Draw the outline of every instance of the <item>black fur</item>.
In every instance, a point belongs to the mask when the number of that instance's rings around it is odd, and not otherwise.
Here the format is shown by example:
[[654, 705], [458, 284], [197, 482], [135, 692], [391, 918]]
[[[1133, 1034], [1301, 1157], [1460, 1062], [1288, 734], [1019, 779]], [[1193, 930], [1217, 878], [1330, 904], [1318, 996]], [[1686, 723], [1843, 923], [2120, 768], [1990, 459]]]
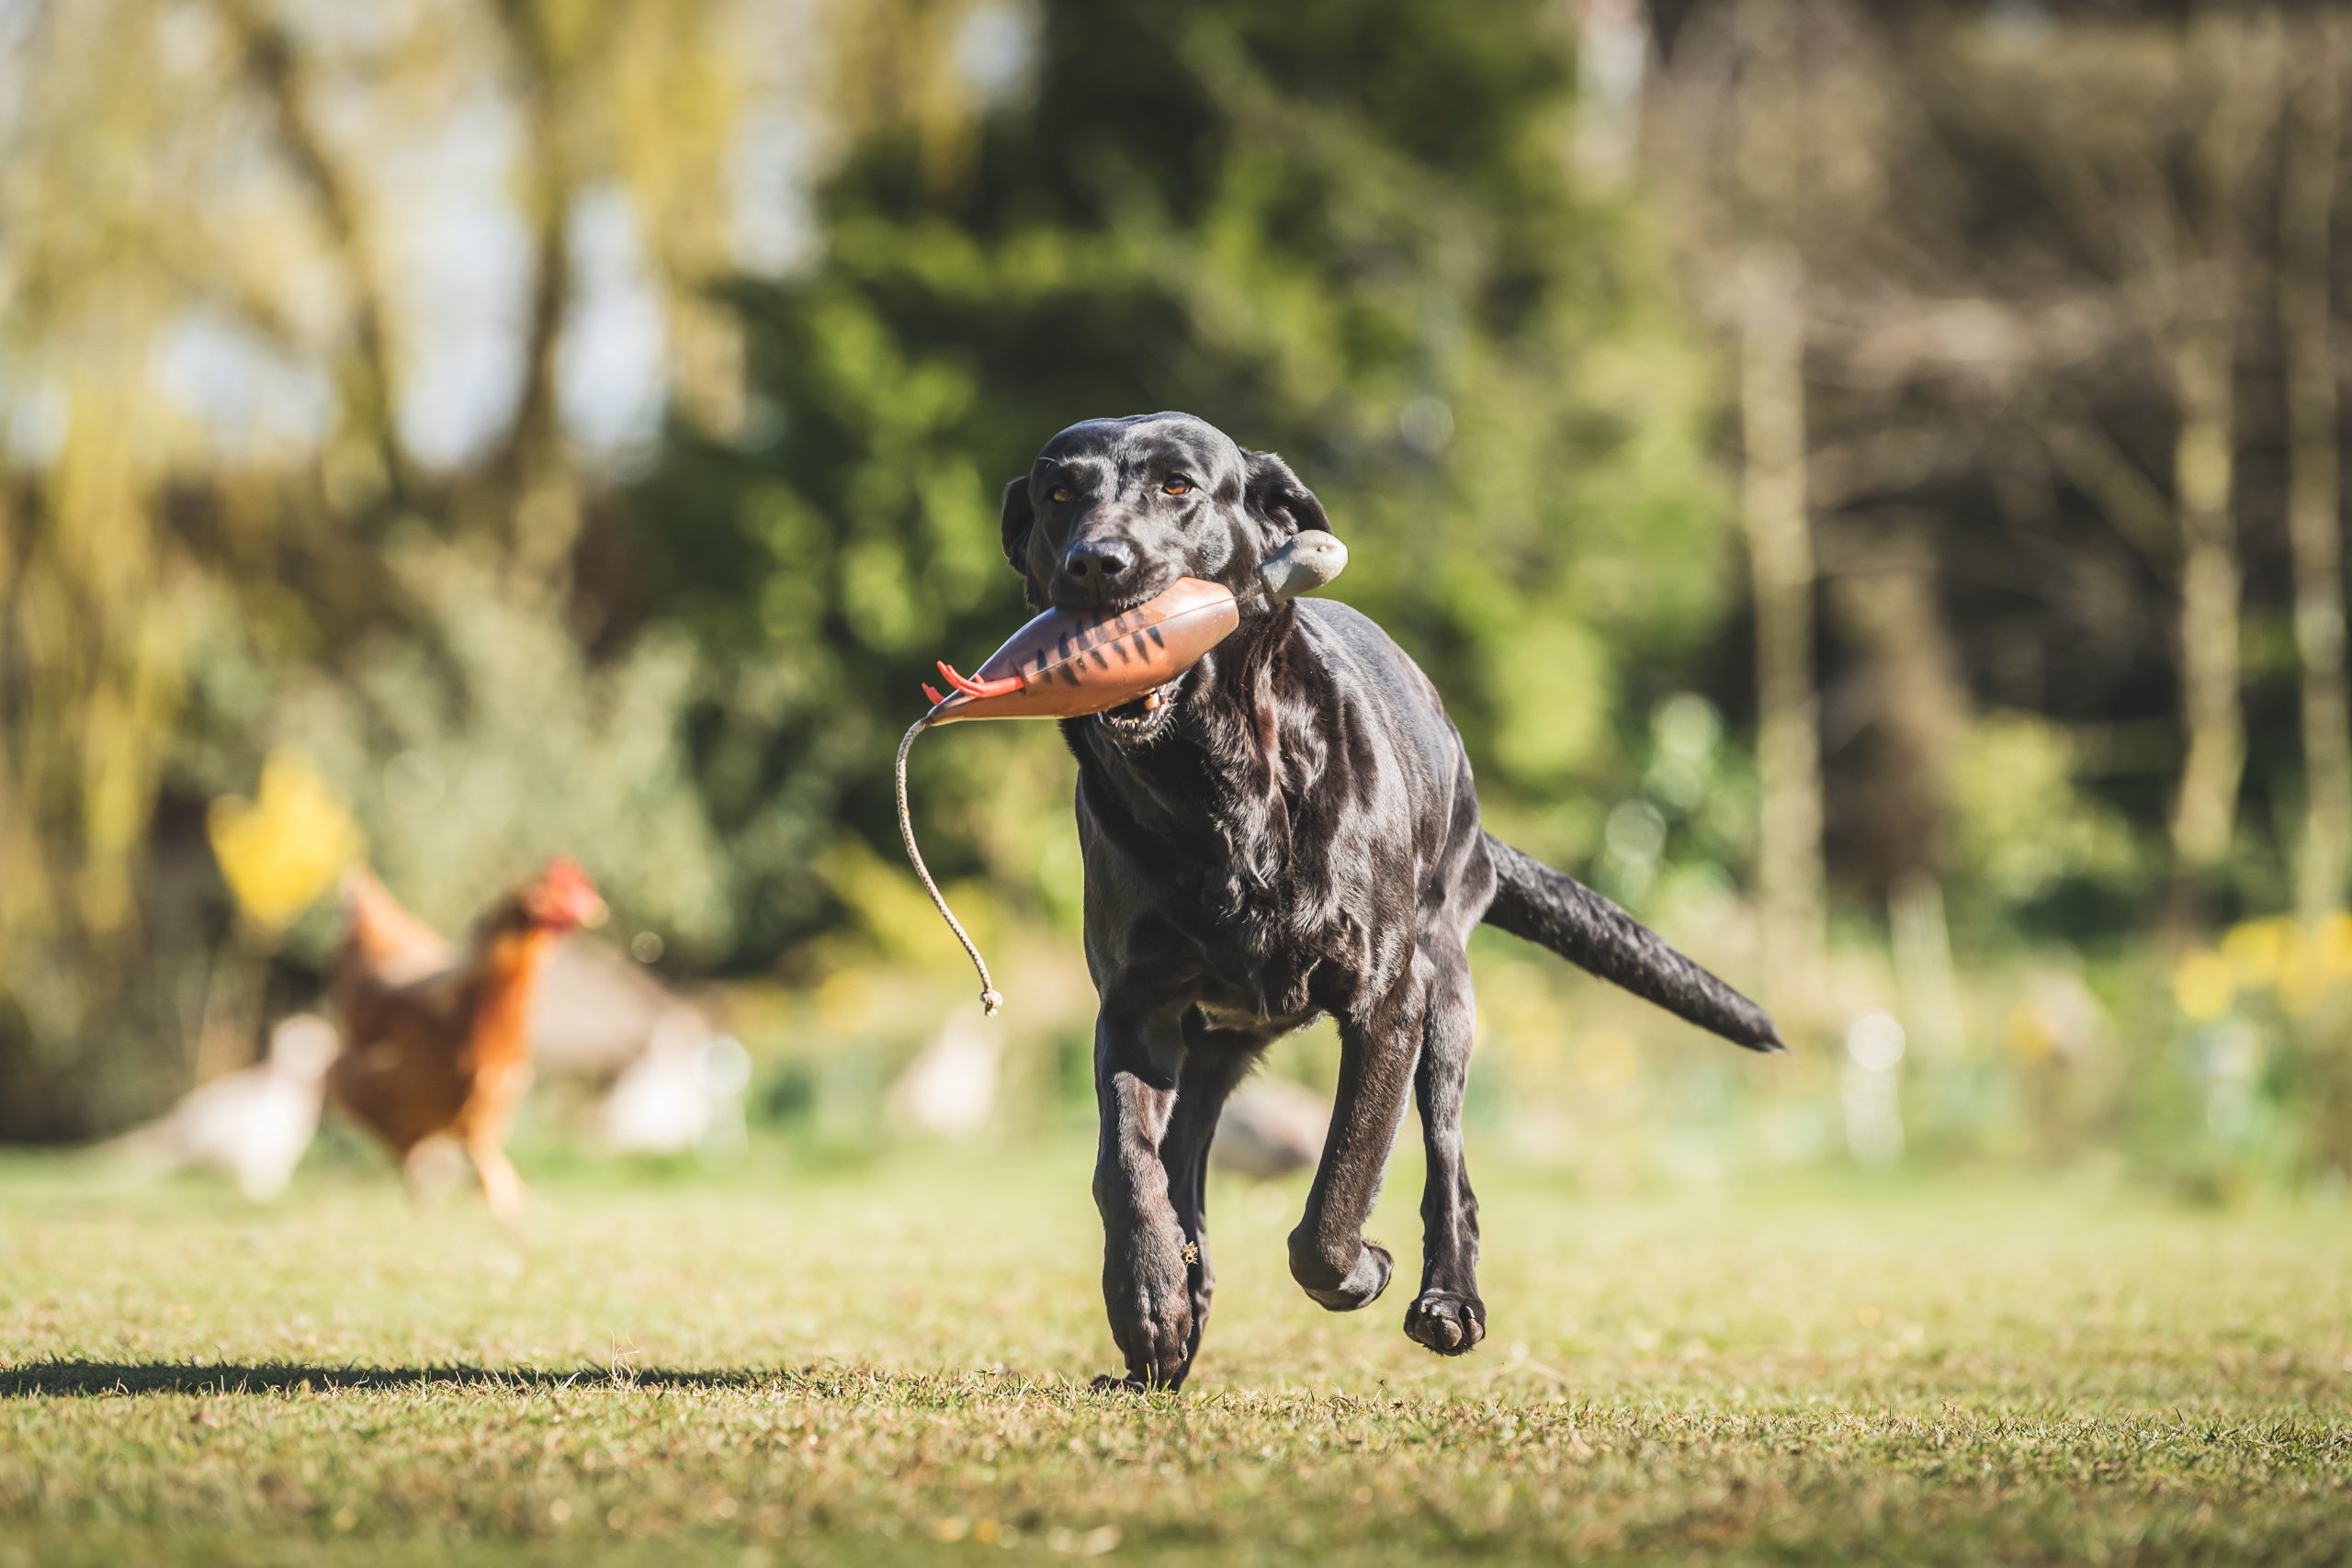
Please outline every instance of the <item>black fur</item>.
[[1622, 908], [1591, 889], [1489, 835], [1486, 843], [1496, 874], [1495, 894], [1485, 917], [1487, 924], [1551, 949], [1589, 972], [1736, 1044], [1770, 1054], [1785, 1050], [1770, 1018], [1758, 1007], [1678, 952]]
[[[1464, 1164], [1459, 1117], [1476, 1006], [1464, 943], [1487, 919], [1745, 1046], [1782, 1048], [1762, 1011], [1594, 892], [1483, 833], [1468, 761], [1434, 687], [1377, 626], [1338, 602], [1248, 606], [1240, 628], [1166, 692], [1162, 705], [1063, 723], [1080, 768], [1076, 805], [1086, 874], [1085, 946], [1099, 998], [1095, 1054], [1101, 1129], [1094, 1188], [1105, 1225], [1104, 1297], [1129, 1385], [1179, 1386], [1192, 1367], [1213, 1291], [1203, 1207], [1205, 1158], [1223, 1101], [1272, 1040], [1328, 1012], [1343, 1041], [1338, 1095], [1324, 1155], [1289, 1249], [1293, 1274], [1314, 1299], [1335, 1311], [1368, 1305], [1388, 1284], [1392, 1257], [1361, 1234], [1410, 1094], [1419, 1111], [1428, 1155], [1421, 1284], [1404, 1323], [1408, 1336], [1442, 1354], [1467, 1351], [1486, 1332], [1476, 1279], [1477, 1210]], [[1263, 558], [1300, 528], [1330, 526], [1317, 500], [1278, 457], [1244, 451], [1204, 421], [1166, 413], [1080, 423], [1056, 436], [1005, 495], [1002, 546], [1036, 606], [1126, 607], [1188, 574], [1246, 589]]]

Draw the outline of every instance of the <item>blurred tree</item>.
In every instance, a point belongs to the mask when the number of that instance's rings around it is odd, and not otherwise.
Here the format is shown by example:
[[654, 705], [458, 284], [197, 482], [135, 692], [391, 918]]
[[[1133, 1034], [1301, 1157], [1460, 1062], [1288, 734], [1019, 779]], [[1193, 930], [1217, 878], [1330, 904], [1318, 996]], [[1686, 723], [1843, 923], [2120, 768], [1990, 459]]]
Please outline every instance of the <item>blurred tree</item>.
[[[2028, 272], [2095, 301], [2108, 321], [2096, 363], [2066, 363], [2076, 344], [2019, 340], [2035, 381], [2028, 422], [2066, 479], [2148, 551], [2171, 581], [2182, 754], [2168, 829], [2178, 893], [2221, 882], [2235, 836], [2247, 745], [2242, 703], [2241, 378], [2256, 253], [2252, 218], [2278, 85], [2278, 18], [2214, 7], [2172, 21], [2087, 21], [2030, 39], [1993, 27], [1939, 26], [1922, 35], [1951, 45], [1944, 55], [1919, 57], [1947, 134], [1965, 140], [1981, 181], [1999, 166], [2019, 181], [1997, 223], [1976, 229], [1974, 258], [1992, 277]], [[2122, 434], [2152, 413], [2171, 426], [2162, 465], [2145, 465]]]
[[[0, 5], [0, 1134], [63, 1135], [122, 1118], [252, 1046], [265, 1010], [304, 998], [325, 918], [291, 909], [329, 874], [345, 808], [401, 892], [449, 925], [533, 856], [570, 847], [684, 969], [952, 958], [899, 863], [881, 766], [932, 656], [981, 654], [1023, 615], [995, 546], [996, 493], [1053, 429], [1085, 414], [1184, 405], [1297, 462], [1358, 549], [1345, 594], [1380, 615], [1447, 690], [1498, 829], [1652, 908], [1720, 911], [1730, 869], [1758, 863], [1778, 936], [1811, 949], [1841, 900], [1884, 908], [1917, 1061], [1962, 1027], [1944, 908], [1962, 945], [2136, 938], [2170, 862], [2210, 912], [2342, 902], [2352, 843], [2343, 648], [2341, 19], [2294, 7], [1625, 0], [1080, 6], [1073, 0], [24, 0]], [[1063, 757], [1039, 728], [972, 728], [916, 753], [943, 862], [1010, 895], [972, 913], [1068, 918], [1076, 886]], [[1645, 214], [1662, 205], [1690, 261], [1679, 289]], [[1857, 951], [1840, 942], [1825, 966], [1846, 1004]]]
[[[1891, 112], [1877, 90], [1883, 67], [1866, 25], [1841, 5], [1725, 0], [1681, 17], [1645, 140], [1645, 164], [1675, 220], [1690, 285], [1736, 360], [1741, 514], [1754, 615], [1756, 748], [1759, 798], [1758, 894], [1776, 1005], [1800, 1012], [1820, 1004], [1827, 916], [1820, 587], [1836, 519], [1867, 583], [1844, 596], [1845, 622], [1872, 656], [1886, 655], [1884, 695], [1917, 696], [1923, 673], [1936, 670], [1935, 626], [1871, 613], [1892, 574], [1870, 526], [1850, 513], [1911, 454], [1887, 450], [1885, 412], [1860, 414], [1835, 388], [1838, 307], [1857, 270], [1856, 243], [1888, 196], [1878, 136]], [[1878, 701], [1868, 716], [1891, 760], [1871, 797], [1904, 794], [1903, 833], [1847, 829], [1847, 846], [1868, 840], [1854, 877], [1878, 897], [1932, 897], [1940, 798], [1905, 757], [1925, 733], [1906, 727], [1891, 701]]]
[[[667, 362], [686, 401], [733, 380], [730, 318], [683, 284], [720, 267], [732, 236], [706, 174], [727, 160], [752, 92], [729, 0], [426, 0], [410, 7], [353, 8], [316, 0], [80, 0], [8, 7], [0, 24], [0, 1134], [59, 1135], [129, 1118], [194, 1071], [250, 1055], [271, 955], [257, 926], [238, 936], [203, 837], [205, 798], [251, 791], [263, 754], [280, 744], [318, 755], [396, 873], [452, 848], [469, 856], [410, 879], [445, 919], [464, 914], [503, 874], [494, 864], [574, 832], [621, 908], [673, 930], [687, 956], [716, 947], [716, 855], [675, 750], [674, 642], [626, 636], [612, 604], [574, 581], [606, 472], [565, 427], [560, 371], [582, 310], [583, 223], [600, 203], [640, 233], [679, 347]], [[419, 431], [452, 425], [416, 367], [448, 345], [445, 305], [423, 286], [455, 250], [494, 260], [506, 215], [521, 236], [511, 400], [491, 387], [451, 449], [427, 449]], [[402, 821], [386, 764], [400, 759], [470, 808]], [[487, 165], [509, 183], [451, 243], [449, 175]], [[616, 765], [581, 769], [591, 744]]]
[[[1830, 848], [1850, 885], [1893, 889], [1926, 874], [1960, 877], [1982, 913], [2001, 902], [1981, 867], [1946, 857], [1936, 820], [1955, 803], [1899, 735], [1917, 718], [1871, 695], [1905, 687], [1881, 661], [1954, 671], [1961, 706], [2038, 710], [2070, 728], [2078, 768], [2103, 767], [2096, 791], [2141, 823], [2162, 817], [2182, 913], [2197, 889], [2226, 903], [2273, 897], [2283, 861], [2239, 825], [2242, 798], [2309, 801], [2293, 836], [2328, 860], [2332, 754], [2343, 749], [2327, 607], [2340, 603], [2340, 504], [2328, 467], [2335, 444], [2328, 193], [2340, 172], [2333, 140], [2308, 132], [2296, 188], [2281, 186], [2277, 114], [2287, 58], [2340, 85], [2305, 15], [2220, 6], [2119, 6], [2087, 17], [1952, 4], [1889, 12], [1828, 0], [1764, 9], [1796, 39], [1804, 92], [1763, 93], [1734, 0], [1673, 6], [1670, 47], [1645, 129], [1648, 167], [1673, 206], [1699, 275], [1739, 252], [1743, 150], [1771, 164], [1802, 294], [1805, 485], [1825, 575], [1860, 574], [1821, 640]], [[2307, 789], [2243, 711], [2276, 669], [2290, 601], [2305, 676]], [[1881, 537], [1926, 558], [1932, 592], [1913, 608], [1939, 621], [1951, 658], [1923, 662], [1881, 634], [1908, 615], [1857, 613], [1886, 580]], [[2111, 882], [2044, 894], [2105, 900], [2098, 930], [2137, 923], [2148, 854], [2106, 859]], [[2293, 552], [2262, 512], [2284, 468], [2292, 469]], [[2274, 277], [2293, 326], [2276, 333], [2257, 303]], [[1728, 338], [1740, 333], [1740, 290], [1714, 291]], [[1909, 855], [1869, 822], [1917, 823]], [[2279, 403], [2267, 375], [2283, 360], [2290, 386]]]
[[1741, 518], [1747, 547], [1756, 620], [1760, 807], [1758, 885], [1764, 905], [1766, 959], [1777, 1006], [1801, 1012], [1815, 1005], [1826, 931], [1818, 689], [1815, 665], [1815, 553], [1807, 496], [1806, 321], [1804, 272], [1805, 125], [1795, 108], [1806, 91], [1795, 11], [1750, 0], [1740, 10], [1741, 53], [1733, 200], [1739, 231], [1732, 310], [1740, 367]]
[[[212, 231], [187, 188], [205, 169], [208, 148], [170, 139], [198, 107], [159, 48], [152, 22], [116, 6], [46, 8], [27, 25], [62, 61], [59, 70], [22, 70], [0, 113], [6, 281], [0, 288], [0, 353], [6, 353], [10, 469], [0, 512], [0, 1131], [58, 1133], [90, 1119], [121, 1115], [184, 1066], [195, 1043], [169, 1023], [206, 986], [202, 953], [150, 954], [155, 926], [186, 909], [185, 897], [162, 908], [146, 883], [148, 831], [185, 704], [184, 671], [202, 616], [216, 599], [181, 524], [161, 502], [171, 472], [196, 444], [145, 371], [154, 340], [184, 295], [175, 271]], [[112, 1076], [75, 1072], [78, 1053], [103, 1028], [164, 1038], [162, 1050], [124, 1054]], [[125, 240], [175, 222], [198, 238], [175, 254]], [[250, 493], [223, 496], [220, 521], [232, 530], [252, 518]], [[148, 981], [127, 997], [126, 976], [143, 972]]]
[[2294, 623], [2301, 676], [2301, 710], [2306, 801], [2298, 876], [2298, 901], [2304, 919], [2313, 921], [2343, 907], [2352, 866], [2352, 711], [2346, 701], [2341, 418], [2335, 328], [2335, 187], [2343, 160], [2342, 94], [2346, 58], [2343, 21], [2323, 11], [2303, 27], [2293, 52], [2291, 94], [2284, 121], [2279, 217], [2278, 312], [2288, 422], [2288, 519], [2294, 570]]
[[[1356, 548], [1346, 596], [1379, 615], [1447, 691], [1502, 828], [1572, 863], [1595, 847], [1594, 797], [1631, 780], [1614, 723], [1665, 692], [1722, 611], [1724, 504], [1702, 457], [1712, 384], [1652, 265], [1653, 244], [1622, 198], [1583, 199], [1569, 176], [1571, 44], [1555, 7], [1532, 0], [1456, 8], [1328, 2], [1293, 6], [1048, 4], [1037, 13], [1024, 70], [1004, 70], [1000, 28], [1026, 13], [999, 6], [915, 6], [867, 123], [822, 191], [823, 258], [801, 278], [734, 288], [751, 348], [754, 438], [726, 442], [686, 432], [639, 501], [640, 544], [706, 650], [706, 688], [697, 724], [703, 783], [745, 880], [741, 954], [754, 957], [837, 922], [842, 875], [825, 852], [847, 824], [879, 855], [896, 855], [885, 766], [932, 656], [978, 657], [1024, 615], [998, 544], [999, 491], [1053, 432], [1080, 417], [1182, 406], [1294, 461]], [[1067, 838], [1066, 765], [1042, 732], [980, 728], [916, 753], [923, 813], [960, 826], [972, 852], [942, 855], [1021, 888]], [[967, 62], [960, 77], [914, 67], [944, 52]]]

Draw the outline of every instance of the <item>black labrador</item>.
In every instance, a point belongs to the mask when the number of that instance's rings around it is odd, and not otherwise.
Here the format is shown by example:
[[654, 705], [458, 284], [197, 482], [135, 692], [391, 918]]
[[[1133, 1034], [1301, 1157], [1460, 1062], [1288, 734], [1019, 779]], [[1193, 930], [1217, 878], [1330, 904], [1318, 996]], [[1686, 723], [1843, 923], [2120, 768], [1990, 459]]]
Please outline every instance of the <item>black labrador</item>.
[[[1475, 1016], [1465, 939], [1482, 920], [1532, 941], [1701, 1026], [1758, 1052], [1784, 1049], [1766, 1013], [1599, 895], [1483, 832], [1470, 765], [1436, 689], [1375, 624], [1340, 603], [1311, 600], [1246, 607], [1241, 627], [1182, 678], [1119, 709], [1062, 725], [1079, 766], [1076, 808], [1085, 863], [1085, 952], [1099, 995], [1095, 1067], [1101, 1128], [1093, 1191], [1106, 1228], [1104, 1296], [1129, 1387], [1178, 1387], [1192, 1367], [1214, 1290], [1204, 1216], [1205, 1159], [1224, 1100], [1272, 1040], [1327, 1013], [1337, 1019], [1343, 1052], [1330, 1129], [1301, 1222], [1288, 1239], [1291, 1272], [1312, 1298], [1332, 1311], [1367, 1306], [1389, 1283], [1392, 1256], [1361, 1234], [1411, 1096], [1428, 1147], [1422, 1279], [1403, 1326], [1412, 1339], [1443, 1355], [1469, 1351], [1486, 1334], [1476, 1281], [1477, 1210], [1464, 1166], [1459, 1118]], [[1278, 456], [1247, 450], [1197, 417], [1166, 413], [1085, 422], [1057, 434], [1003, 498], [1002, 545], [1035, 605], [1089, 611], [1128, 607], [1188, 575], [1246, 590], [1262, 559], [1300, 529], [1330, 527], [1321, 504]]]

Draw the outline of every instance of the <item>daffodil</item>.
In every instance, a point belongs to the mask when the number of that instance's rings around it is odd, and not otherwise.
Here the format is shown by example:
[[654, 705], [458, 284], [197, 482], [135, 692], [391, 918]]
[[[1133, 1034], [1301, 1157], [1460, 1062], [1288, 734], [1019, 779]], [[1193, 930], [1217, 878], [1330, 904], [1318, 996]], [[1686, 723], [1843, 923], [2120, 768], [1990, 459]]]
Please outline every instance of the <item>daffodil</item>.
[[2237, 989], [2231, 964], [2218, 953], [2202, 949], [2185, 957], [2174, 971], [2174, 993], [2177, 1004], [2185, 1014], [2198, 1022], [2211, 1022], [2226, 1013]]
[[208, 833], [218, 863], [243, 913], [254, 926], [267, 932], [281, 930], [312, 903], [362, 852], [364, 840], [345, 804], [306, 757], [281, 750], [266, 758], [254, 800], [226, 796], [212, 801], [208, 816]]
[[2248, 988], [2273, 986], [2278, 982], [2286, 955], [2301, 935], [2292, 919], [2277, 917], [2246, 921], [2234, 926], [2222, 936], [2220, 951], [2238, 986]]

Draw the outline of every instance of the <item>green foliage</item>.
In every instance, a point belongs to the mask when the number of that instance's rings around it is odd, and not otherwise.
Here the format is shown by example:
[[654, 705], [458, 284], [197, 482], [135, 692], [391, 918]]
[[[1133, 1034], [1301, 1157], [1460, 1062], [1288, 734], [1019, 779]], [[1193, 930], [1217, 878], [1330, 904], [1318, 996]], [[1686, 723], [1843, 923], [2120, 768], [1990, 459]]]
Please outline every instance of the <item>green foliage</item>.
[[2074, 883], [2121, 888], [2148, 886], [2149, 873], [2127, 820], [2079, 786], [2075, 744], [2063, 728], [2028, 714], [2003, 713], [1985, 716], [1972, 727], [1963, 743], [1951, 785], [1960, 886], [1996, 909], [2010, 910], [2046, 898]]
[[[809, 935], [841, 916], [810, 864], [841, 824], [893, 854], [885, 766], [898, 727], [922, 711], [912, 687], [936, 656], [977, 660], [1025, 615], [998, 550], [998, 492], [1053, 432], [1081, 417], [1182, 406], [1294, 461], [1355, 549], [1345, 596], [1384, 619], [1445, 690], [1500, 809], [1517, 803], [1534, 847], [1560, 852], [1576, 835], [1558, 810], [1578, 787], [1630, 774], [1618, 754], [1617, 715], [1656, 694], [1721, 611], [1723, 509], [1701, 447], [1712, 388], [1641, 225], [1617, 204], [1582, 198], [1565, 174], [1567, 52], [1549, 8], [1523, 0], [1466, 13], [1404, 4], [1045, 8], [1032, 88], [974, 126], [967, 158], [944, 172], [914, 126], [884, 121], [858, 141], [823, 192], [824, 257], [794, 282], [736, 287], [766, 440], [684, 442], [639, 501], [641, 542], [705, 653], [697, 754], [707, 793], [745, 880], [744, 953]], [[919, 753], [919, 794], [942, 860], [1020, 888], [1032, 882], [1064, 775], [1041, 734], [962, 736]]]

